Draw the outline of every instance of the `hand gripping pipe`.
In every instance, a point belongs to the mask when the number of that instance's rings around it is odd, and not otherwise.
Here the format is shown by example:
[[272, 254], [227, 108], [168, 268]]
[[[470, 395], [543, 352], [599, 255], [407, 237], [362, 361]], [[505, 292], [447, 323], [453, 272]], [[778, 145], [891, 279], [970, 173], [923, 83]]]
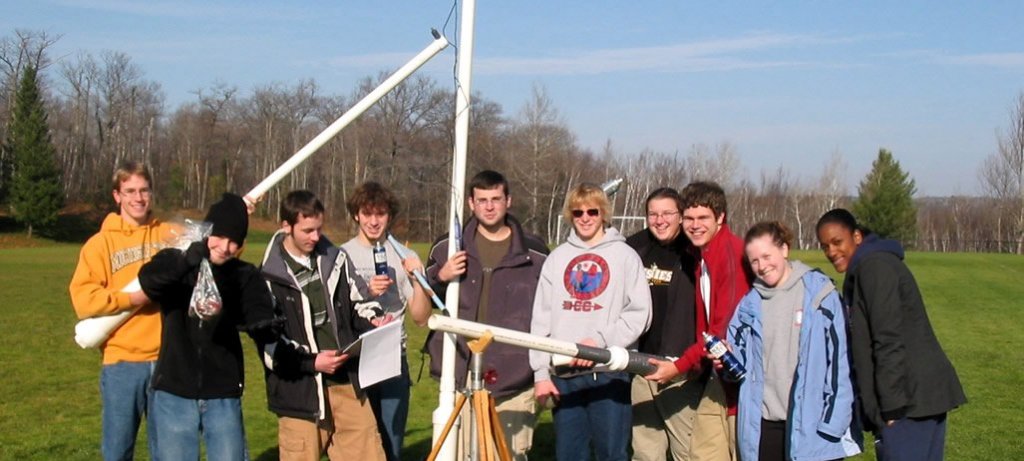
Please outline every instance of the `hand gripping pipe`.
[[[413, 274], [421, 286], [429, 295], [437, 308], [444, 312], [446, 311], [445, 306], [443, 302], [432, 289], [421, 270], [415, 270]], [[390, 241], [398, 254], [399, 258], [403, 260], [407, 258], [407, 254], [402, 249], [402, 245], [389, 233], [387, 236], [389, 243]]]
[[588, 360], [606, 366], [613, 371], [624, 371], [640, 375], [645, 375], [655, 372], [657, 367], [648, 363], [648, 359], [669, 360], [665, 357], [631, 351], [618, 347], [603, 348], [590, 346], [538, 336], [523, 332], [434, 314], [428, 320], [429, 329], [451, 333], [469, 338], [478, 338], [488, 331], [492, 332], [494, 341], [519, 347]]

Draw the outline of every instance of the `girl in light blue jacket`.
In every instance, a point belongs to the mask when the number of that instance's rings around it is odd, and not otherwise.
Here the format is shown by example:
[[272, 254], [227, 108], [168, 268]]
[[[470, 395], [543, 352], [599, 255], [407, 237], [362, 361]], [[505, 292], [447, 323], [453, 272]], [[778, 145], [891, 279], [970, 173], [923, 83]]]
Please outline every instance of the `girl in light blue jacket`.
[[831, 280], [822, 273], [788, 257], [792, 233], [780, 222], [763, 222], [752, 227], [745, 236], [745, 253], [757, 278], [752, 289], [740, 302], [729, 326], [728, 339], [738, 360], [746, 367], [747, 374], [740, 387], [737, 420], [738, 451], [742, 460], [833, 460], [860, 453], [860, 429], [852, 430], [854, 401], [847, 350], [846, 324], [840, 298]]

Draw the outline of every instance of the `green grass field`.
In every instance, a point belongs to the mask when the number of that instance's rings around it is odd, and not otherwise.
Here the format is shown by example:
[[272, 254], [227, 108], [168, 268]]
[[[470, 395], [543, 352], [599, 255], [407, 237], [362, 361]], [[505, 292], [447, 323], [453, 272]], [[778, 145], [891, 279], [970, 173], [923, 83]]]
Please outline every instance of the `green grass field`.
[[[78, 245], [46, 244], [32, 248], [0, 250], [0, 298], [3, 302], [0, 324], [0, 362], [3, 372], [0, 389], [0, 459], [99, 459], [100, 407], [98, 392], [99, 352], [80, 349], [72, 340], [75, 318], [66, 290], [77, 259]], [[1018, 395], [1024, 378], [1024, 304], [1020, 282], [1024, 277], [1024, 257], [1009, 255], [912, 253], [907, 257], [925, 295], [931, 320], [967, 391], [970, 403], [951, 414], [947, 446], [948, 460], [1024, 459], [1024, 405]], [[247, 387], [243, 401], [248, 441], [252, 459], [276, 459], [276, 417], [266, 410], [263, 377], [251, 345], [247, 343]], [[406, 459], [422, 459], [429, 450], [432, 412], [437, 401], [437, 384], [424, 373], [424, 378], [414, 384], [406, 446]], [[553, 431], [546, 413], [537, 432], [533, 459], [553, 459]], [[261, 257], [266, 235], [254, 235], [244, 257], [250, 260]], [[831, 269], [818, 252], [800, 252], [796, 255], [811, 265]], [[410, 326], [410, 349], [419, 349], [425, 330]], [[420, 370], [420, 353], [411, 350], [409, 358], [414, 382]], [[147, 459], [141, 437], [138, 459]], [[413, 246], [423, 254], [425, 245]], [[859, 459], [874, 459], [863, 454]]]

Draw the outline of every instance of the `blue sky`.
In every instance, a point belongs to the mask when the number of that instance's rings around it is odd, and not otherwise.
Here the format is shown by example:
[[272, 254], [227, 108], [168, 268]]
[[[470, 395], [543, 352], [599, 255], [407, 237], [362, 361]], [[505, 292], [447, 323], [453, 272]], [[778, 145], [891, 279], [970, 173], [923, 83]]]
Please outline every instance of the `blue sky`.
[[[473, 90], [502, 104], [509, 116], [516, 116], [535, 84], [542, 84], [581, 144], [598, 151], [609, 138], [618, 151], [686, 151], [694, 144], [734, 144], [749, 178], [782, 165], [796, 178], [817, 178], [834, 151], [841, 153], [847, 165], [849, 190], [852, 194], [881, 147], [889, 148], [918, 184], [918, 195], [979, 194], [978, 167], [996, 148], [996, 132], [1008, 126], [1011, 106], [1024, 87], [1024, 2], [758, 2], [491, 1], [477, 3]], [[17, 27], [62, 35], [53, 56], [73, 56], [78, 50], [127, 52], [149, 79], [162, 84], [170, 108], [195, 97], [191, 92], [222, 80], [247, 92], [254, 86], [315, 78], [325, 94], [348, 94], [360, 78], [400, 66], [430, 42], [429, 28], [443, 28], [453, 3], [437, 1], [310, 1], [8, 0], [0, 3], [0, 35], [9, 36]], [[450, 47], [420, 71], [449, 86], [452, 81], [455, 51]], [[444, 32], [454, 40], [457, 20], [453, 19]]]

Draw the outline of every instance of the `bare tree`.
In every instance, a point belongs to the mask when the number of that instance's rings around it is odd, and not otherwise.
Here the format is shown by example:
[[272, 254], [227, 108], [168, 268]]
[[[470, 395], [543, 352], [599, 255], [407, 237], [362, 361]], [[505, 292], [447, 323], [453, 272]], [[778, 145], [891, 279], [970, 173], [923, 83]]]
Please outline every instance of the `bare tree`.
[[562, 183], [557, 166], [566, 165], [562, 161], [570, 159], [577, 150], [575, 136], [568, 128], [543, 86], [534, 85], [531, 97], [523, 108], [510, 133], [510, 153], [516, 161], [511, 162], [511, 179], [520, 184], [524, 193], [518, 194], [523, 199], [520, 204], [526, 205], [527, 211], [523, 217], [523, 226], [549, 241], [553, 240], [559, 214], [550, 212], [558, 207], [562, 198], [556, 195], [554, 185]]
[[687, 168], [690, 173], [690, 177], [696, 180], [713, 181], [727, 189], [734, 185], [739, 177], [740, 169], [740, 161], [735, 146], [726, 141], [713, 147], [702, 143], [694, 144], [691, 148], [687, 158]]
[[1015, 104], [1010, 110], [1009, 125], [1004, 131], [997, 132], [998, 146], [997, 151], [986, 158], [979, 172], [982, 184], [990, 195], [1003, 203], [1002, 209], [1007, 212], [1005, 221], [1013, 225], [1011, 233], [1015, 248], [1013, 251], [1018, 254], [1024, 253], [1024, 92], [1020, 92], [1017, 97]]

